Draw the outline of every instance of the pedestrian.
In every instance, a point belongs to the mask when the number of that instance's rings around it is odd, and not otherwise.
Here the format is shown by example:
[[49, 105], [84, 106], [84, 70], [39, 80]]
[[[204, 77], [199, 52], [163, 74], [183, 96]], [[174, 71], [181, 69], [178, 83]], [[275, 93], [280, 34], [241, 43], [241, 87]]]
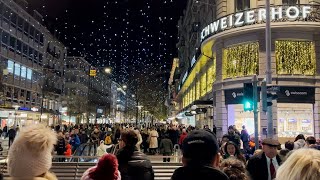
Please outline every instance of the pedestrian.
[[[167, 134], [165, 134], [164, 139], [161, 140], [160, 145], [160, 153], [164, 156], [171, 156], [173, 152], [173, 146], [172, 142], [169, 138], [169, 135]], [[170, 162], [170, 157], [164, 157], [163, 160], [163, 162]]]
[[94, 150], [94, 154], [95, 156], [97, 152], [97, 148], [98, 146], [100, 141], [99, 140], [99, 136], [100, 134], [98, 129], [96, 127], [93, 132], [91, 134], [91, 141], [93, 144]]
[[9, 149], [14, 140], [16, 136], [16, 131], [13, 126], [11, 126], [7, 134], [7, 137], [9, 137], [8, 145], [9, 147]]
[[155, 129], [155, 128], [154, 126], [150, 132], [149, 137], [149, 148], [151, 155], [153, 155], [157, 153], [158, 143], [158, 137], [159, 137], [158, 133]]
[[245, 124], [244, 126], [243, 124], [241, 133], [240, 137], [243, 143], [243, 147], [244, 153], [247, 153], [249, 150], [249, 146], [250, 136], [247, 130], [246, 129]]
[[121, 180], [121, 175], [118, 169], [118, 162], [116, 157], [112, 154], [104, 154], [99, 160], [96, 166], [92, 167], [85, 171], [82, 177], [81, 176], [81, 180]]
[[241, 161], [245, 164], [246, 162], [245, 158], [240, 151], [239, 147], [231, 141], [229, 141], [229, 143], [228, 141], [224, 147], [224, 150], [225, 154], [223, 156], [224, 160], [225, 159], [231, 158], [229, 157], [235, 158]]
[[229, 126], [228, 130], [228, 134], [224, 135], [224, 136], [228, 138], [228, 140], [233, 142], [240, 148], [241, 143], [240, 141], [240, 137], [236, 132], [234, 128], [234, 126], [230, 125], [232, 126]]
[[4, 138], [7, 137], [8, 129], [7, 125], [5, 125], [3, 129], [3, 136]]
[[182, 134], [180, 136], [178, 144], [179, 144], [180, 148], [182, 147], [182, 144], [184, 140], [187, 136], [187, 134], [186, 129], [182, 129]]
[[305, 143], [305, 138], [303, 134], [299, 134], [295, 139], [294, 144], [294, 149], [299, 149], [305, 147], [306, 141]]
[[107, 147], [104, 143], [103, 139], [102, 141], [101, 139], [99, 147], [97, 149], [97, 156], [101, 157], [108, 152], [106, 152]]
[[119, 141], [119, 148], [120, 148], [117, 154], [117, 157], [119, 165], [119, 171], [121, 172], [121, 176], [122, 180], [154, 180], [154, 171], [153, 171], [151, 163], [147, 156], [141, 152], [138, 151], [136, 147], [136, 143], [138, 142], [138, 138], [136, 133], [132, 130], [124, 130], [121, 134]]
[[204, 130], [195, 130], [190, 132], [183, 142], [182, 147], [183, 156], [182, 158], [183, 166], [175, 170], [170, 180], [197, 180], [195, 179], [204, 180], [213, 180], [211, 179], [228, 180], [229, 178], [222, 171], [218, 170], [219, 166], [220, 159], [219, 152], [219, 148], [217, 140], [214, 134]]
[[86, 135], [86, 131], [84, 130], [81, 131], [80, 140], [81, 144], [87, 143], [89, 139], [87, 133]]
[[54, 174], [50, 173], [49, 170], [52, 165], [52, 153], [54, 145], [57, 141], [56, 134], [51, 130], [43, 125], [39, 124], [35, 124], [26, 127], [21, 130], [20, 135], [16, 138], [11, 147], [9, 151], [8, 158], [8, 172], [12, 180], [31, 180], [35, 179], [40, 180], [57, 180]]
[[[64, 156], [64, 151], [65, 153], [66, 147], [65, 140], [61, 131], [58, 131], [58, 139], [55, 150], [56, 150], [58, 156]], [[60, 162], [64, 162], [65, 160], [65, 158], [59, 157], [58, 160]]]
[[139, 128], [135, 128], [135, 130], [134, 130], [137, 135], [138, 139], [138, 141], [136, 145], [136, 146], [139, 152], [140, 150], [141, 152], [141, 147], [142, 141], [143, 143], [142, 137], [139, 130], [137, 129]]
[[66, 146], [66, 152], [65, 150], [64, 155], [69, 158], [70, 158], [72, 154], [71, 146], [72, 145], [68, 144]]
[[80, 143], [81, 145], [80, 140], [77, 134], [72, 134], [71, 137], [70, 144], [72, 147], [72, 153], [76, 153], [75, 152], [80, 145]]
[[277, 153], [277, 148], [280, 144], [278, 140], [267, 138], [262, 141], [262, 153], [258, 153], [252, 156], [249, 160], [247, 164], [247, 169], [249, 173], [252, 180], [268, 180], [273, 179], [276, 177], [276, 173], [278, 168], [281, 163], [281, 159], [279, 155]]

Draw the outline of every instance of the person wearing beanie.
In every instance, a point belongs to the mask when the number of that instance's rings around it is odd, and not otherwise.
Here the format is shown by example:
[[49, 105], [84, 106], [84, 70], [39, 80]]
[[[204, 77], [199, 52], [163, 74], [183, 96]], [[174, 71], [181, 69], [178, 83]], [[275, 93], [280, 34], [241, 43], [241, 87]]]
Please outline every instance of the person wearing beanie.
[[16, 138], [11, 147], [8, 154], [8, 172], [12, 180], [57, 180], [54, 174], [50, 173], [49, 170], [52, 164], [52, 153], [54, 145], [57, 141], [57, 135], [51, 130], [40, 124], [28, 126], [21, 130], [19, 136]]
[[92, 167], [85, 171], [82, 177], [81, 176], [81, 180], [121, 180], [121, 175], [119, 171], [118, 170], [118, 161], [114, 154], [104, 154], [99, 160], [97, 164], [97, 166]]
[[193, 180], [197, 179], [202, 180], [210, 180], [214, 179], [225, 180], [229, 180], [226, 174], [219, 170], [219, 165], [220, 159], [219, 152], [219, 148], [217, 140], [214, 134], [209, 132], [205, 130], [195, 130], [191, 132], [184, 140], [182, 144], [182, 150], [183, 156], [182, 158], [183, 166], [175, 170], [170, 180]]

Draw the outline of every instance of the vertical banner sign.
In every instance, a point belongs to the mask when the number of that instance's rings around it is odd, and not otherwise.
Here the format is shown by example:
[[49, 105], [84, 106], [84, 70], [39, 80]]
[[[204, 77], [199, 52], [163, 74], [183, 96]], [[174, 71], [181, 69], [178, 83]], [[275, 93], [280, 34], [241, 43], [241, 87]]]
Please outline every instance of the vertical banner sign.
[[89, 75], [92, 76], [96, 76], [96, 70], [92, 69], [90, 69], [90, 71]]

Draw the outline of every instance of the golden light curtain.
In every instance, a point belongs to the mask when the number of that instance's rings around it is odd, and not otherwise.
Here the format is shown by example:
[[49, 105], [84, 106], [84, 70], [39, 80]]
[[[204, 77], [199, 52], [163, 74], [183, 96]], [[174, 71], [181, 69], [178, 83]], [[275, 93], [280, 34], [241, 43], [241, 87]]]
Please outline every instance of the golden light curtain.
[[316, 63], [315, 46], [313, 42], [309, 41], [303, 41], [283, 40], [279, 40], [275, 42], [275, 52], [277, 68], [277, 74], [287, 74], [291, 75], [295, 74], [306, 75], [315, 75], [316, 67]]
[[198, 79], [196, 83], [196, 88], [195, 99], [199, 99], [200, 97], [200, 82]]
[[248, 43], [230, 47], [224, 49], [223, 54], [223, 79], [241, 77], [251, 75], [258, 74], [259, 52], [259, 43], [257, 42], [251, 42], [253, 43]]
[[216, 78], [216, 60], [214, 59], [212, 64], [210, 64], [209, 68], [207, 70], [207, 92], [211, 92], [213, 87], [213, 83], [215, 82]]
[[207, 81], [206, 72], [202, 74], [201, 77], [201, 97], [205, 95], [206, 95], [207, 91]]

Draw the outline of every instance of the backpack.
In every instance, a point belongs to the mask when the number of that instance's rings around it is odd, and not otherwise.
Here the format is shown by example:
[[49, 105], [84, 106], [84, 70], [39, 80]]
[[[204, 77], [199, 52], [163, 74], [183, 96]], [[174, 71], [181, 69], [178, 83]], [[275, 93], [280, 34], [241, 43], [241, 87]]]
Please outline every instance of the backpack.
[[108, 145], [112, 144], [112, 142], [111, 135], [107, 135], [105, 138], [105, 144]]

